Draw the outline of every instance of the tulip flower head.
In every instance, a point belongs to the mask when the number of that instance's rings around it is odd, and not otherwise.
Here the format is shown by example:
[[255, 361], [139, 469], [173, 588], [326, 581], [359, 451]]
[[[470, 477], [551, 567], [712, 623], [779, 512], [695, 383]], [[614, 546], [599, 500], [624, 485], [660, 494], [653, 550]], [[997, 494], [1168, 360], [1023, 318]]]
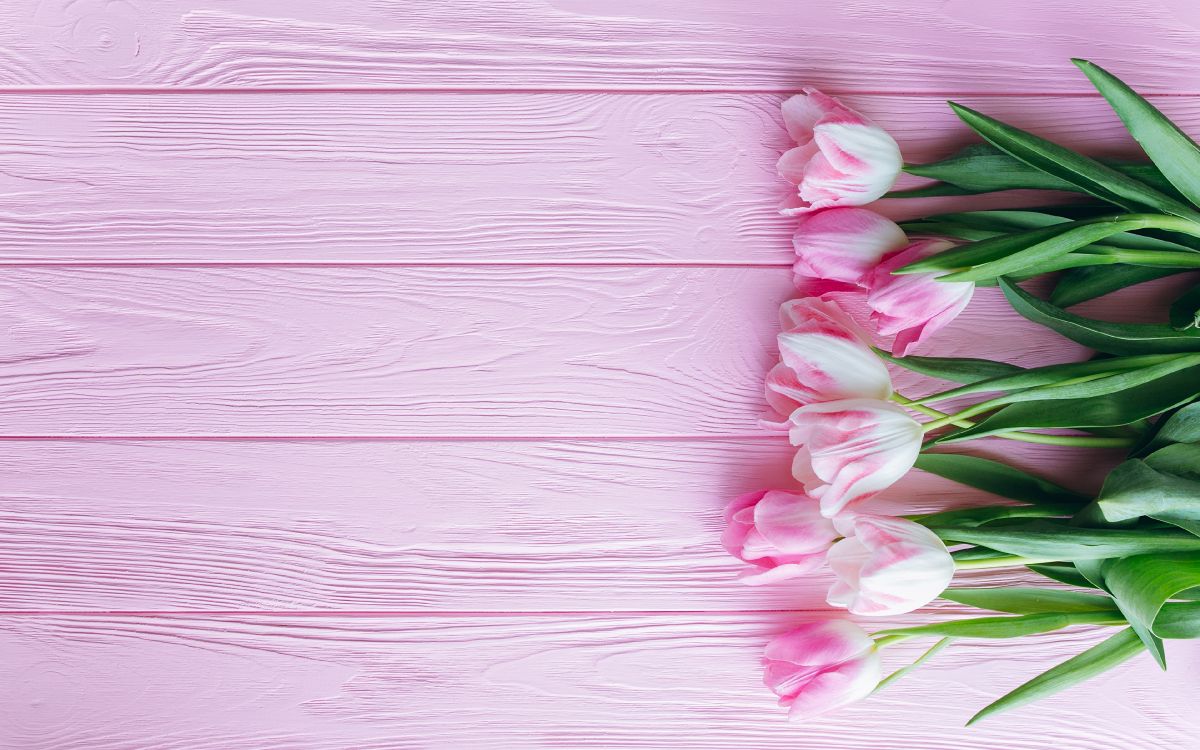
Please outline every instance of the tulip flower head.
[[906, 519], [882, 516], [858, 515], [853, 518], [853, 534], [834, 544], [828, 555], [829, 565], [838, 579], [829, 592], [827, 603], [845, 608], [857, 615], [888, 616], [910, 612], [927, 604], [943, 592], [953, 577], [955, 565], [944, 543], [930, 529]]
[[877, 686], [882, 676], [881, 659], [870, 636], [858, 626], [842, 619], [805, 624], [771, 641], [764, 651], [764, 682], [779, 698], [779, 704], [789, 708], [789, 719], [806, 720], [861, 700], [869, 695]]
[[784, 213], [795, 214], [836, 206], [855, 206], [867, 204], [883, 196], [895, 182], [903, 164], [899, 148], [895, 140], [883, 129], [836, 99], [811, 88], [783, 102], [782, 110], [785, 127], [797, 146], [784, 153], [778, 163], [779, 174], [797, 186], [798, 207], [784, 209]]
[[974, 292], [974, 284], [970, 282], [938, 282], [936, 273], [925, 273], [896, 275], [892, 272], [908, 264], [948, 249], [954, 245], [950, 241], [930, 239], [918, 241], [884, 260], [875, 270], [871, 278], [867, 300], [880, 335], [896, 335], [892, 353], [902, 357], [914, 346], [948, 324], [967, 306]]
[[769, 490], [751, 493], [735, 499], [725, 511], [726, 530], [722, 536], [722, 545], [734, 556], [757, 567], [757, 571], [741, 576], [741, 581], [753, 586], [797, 577], [813, 571], [824, 563], [826, 552], [840, 535], [830, 520], [822, 516], [818, 502], [802, 494], [781, 490]]
[[797, 288], [811, 283], [811, 279], [818, 279], [865, 287], [872, 277], [876, 267], [886, 255], [902, 249], [909, 244], [908, 237], [896, 223], [868, 209], [851, 207], [832, 208], [802, 216], [792, 241], [796, 256], [794, 271]]
[[886, 400], [892, 393], [892, 383], [886, 366], [872, 351], [866, 334], [834, 302], [813, 298], [804, 298], [785, 302], [780, 311], [782, 330], [778, 337], [781, 361], [771, 370], [766, 379], [766, 397], [769, 405], [785, 417], [802, 405], [858, 397]]
[[824, 516], [831, 517], [870, 498], [893, 484], [911, 469], [919, 453], [924, 434], [922, 426], [895, 403], [872, 399], [860, 398], [805, 405], [789, 416], [791, 443], [800, 447], [793, 463], [793, 474], [804, 486], [809, 495], [818, 499]]

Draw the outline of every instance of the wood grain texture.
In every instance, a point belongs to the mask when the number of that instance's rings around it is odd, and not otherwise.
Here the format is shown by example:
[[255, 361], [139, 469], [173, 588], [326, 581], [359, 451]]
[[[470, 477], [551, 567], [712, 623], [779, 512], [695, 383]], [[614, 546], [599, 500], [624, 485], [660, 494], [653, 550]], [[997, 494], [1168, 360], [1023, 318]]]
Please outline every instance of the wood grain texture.
[[[599, 263], [669, 263], [788, 264], [794, 223], [776, 211], [790, 187], [775, 174], [775, 161], [788, 144], [779, 116], [779, 95], [425, 94], [279, 94], [245, 94], [106, 96], [10, 95], [0, 97], [0, 263], [374, 263], [378, 264]], [[1095, 155], [1135, 157], [1139, 151], [1105, 103], [1095, 98], [959, 97], [964, 103]], [[846, 100], [894, 132], [911, 162], [941, 158], [971, 140], [966, 129], [937, 96], [846, 96]], [[1044, 203], [1046, 194], [1027, 193], [968, 200], [884, 201], [882, 211], [903, 218], [954, 208]], [[1191, 132], [1200, 132], [1200, 98], [1159, 96], [1155, 102]]]
[[[0, 464], [0, 611], [222, 611], [259, 609], [277, 611], [656, 611], [822, 609], [831, 577], [823, 572], [785, 586], [747, 587], [735, 581], [744, 566], [720, 549], [721, 509], [734, 496], [766, 487], [790, 487], [790, 448], [781, 440], [590, 442], [170, 441], [4, 442]], [[913, 513], [986, 501], [987, 496], [915, 471], [876, 502], [879, 509]], [[989, 443], [974, 448], [1029, 468], [1073, 477], [1097, 458], [1080, 450], [1042, 450]], [[1028, 576], [996, 573], [959, 576], [961, 582], [1010, 583]]]
[[[1190, 643], [1171, 643], [1172, 671], [1162, 674], [1147, 656], [1059, 696], [966, 731], [960, 727], [972, 710], [1046, 666], [1097, 641], [1098, 633], [1083, 631], [1037, 636], [1017, 644], [960, 643], [892, 689], [826, 719], [803, 725], [788, 724], [761, 684], [758, 658], [767, 639], [804, 618], [794, 613], [740, 615], [391, 617], [128, 617], [99, 614], [76, 617], [0, 617], [0, 680], [15, 689], [0, 691], [0, 741], [19, 750], [115, 750], [134, 747], [239, 750], [446, 750], [465, 747], [702, 749], [811, 747], [832, 750], [915, 747], [925, 750], [1017, 750], [1192, 747], [1196, 719], [1186, 709], [1200, 654]], [[889, 666], [898, 667], [920, 651], [906, 646], [886, 657]]]
[[812, 84], [840, 90], [988, 91], [998, 86], [1029, 91], [1074, 92], [1089, 89], [1067, 63], [1071, 56], [1090, 56], [1122, 73], [1136, 71], [1144, 88], [1195, 92], [1194, 51], [1200, 43], [1200, 12], [1190, 0], [1145, 0], [1136, 4], [1114, 0], [1012, 0], [1003, 4], [950, 0], [944, 2], [762, 3], [750, 5], [712, 0], [664, 4], [647, 0], [533, 0], [387, 1], [364, 3], [192, 0], [17, 0], [0, 10], [0, 86], [61, 86], [320, 87], [458, 88], [789, 89]]
[[[775, 355], [776, 307], [793, 293], [788, 269], [471, 267], [465, 268], [72, 268], [11, 269], [0, 276], [0, 324], [9, 334], [0, 364], [0, 436], [142, 436], [590, 436], [762, 435], [762, 379]], [[1017, 317], [995, 288], [979, 290], [973, 303], [930, 349], [944, 356], [977, 356], [984, 341], [991, 357], [1027, 364], [1077, 360], [1086, 350]], [[1105, 315], [1119, 317], [1162, 315], [1158, 286], [1098, 302]], [[906, 389], [918, 381], [907, 374], [896, 381]]]

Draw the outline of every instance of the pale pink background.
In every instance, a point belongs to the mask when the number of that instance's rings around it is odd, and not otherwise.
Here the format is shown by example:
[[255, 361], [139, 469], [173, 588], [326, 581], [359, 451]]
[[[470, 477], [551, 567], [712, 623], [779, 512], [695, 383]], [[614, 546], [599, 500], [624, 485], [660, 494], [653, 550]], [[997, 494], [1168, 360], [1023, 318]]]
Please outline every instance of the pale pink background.
[[[9, 0], [0, 7], [0, 746], [3, 750], [566, 748], [762, 748], [1072, 750], [1197, 748], [1197, 648], [1171, 643], [1166, 676], [1145, 658], [1058, 697], [966, 732], [958, 727], [977, 707], [1098, 638], [1087, 629], [1003, 644], [961, 644], [877, 699], [811, 725], [789, 725], [760, 682], [758, 655], [768, 637], [822, 609], [823, 578], [766, 590], [737, 586], [738, 565], [717, 547], [721, 504], [741, 492], [786, 481], [787, 445], [757, 429], [778, 304], [789, 295], [789, 223], [773, 211], [785, 191], [772, 166], [785, 144], [777, 104], [802, 85], [821, 85], [893, 130], [910, 161], [943, 155], [968, 139], [942, 102], [947, 96], [1098, 154], [1132, 155], [1134, 146], [1066, 58], [1087, 55], [1129, 79], [1192, 132], [1200, 132], [1200, 7], [1191, 0], [858, 0], [851, 2], [712, 0]], [[1028, 363], [1077, 358], [1082, 350], [1024, 324], [986, 292], [925, 354], [991, 354]], [[983, 442], [976, 448], [1093, 488], [1112, 458]], [[935, 507], [979, 497], [915, 473], [889, 494], [897, 507]], [[1152, 289], [1091, 305], [1096, 314], [1147, 319]], [[885, 205], [908, 216], [949, 203]], [[942, 605], [903, 622], [959, 611]]]

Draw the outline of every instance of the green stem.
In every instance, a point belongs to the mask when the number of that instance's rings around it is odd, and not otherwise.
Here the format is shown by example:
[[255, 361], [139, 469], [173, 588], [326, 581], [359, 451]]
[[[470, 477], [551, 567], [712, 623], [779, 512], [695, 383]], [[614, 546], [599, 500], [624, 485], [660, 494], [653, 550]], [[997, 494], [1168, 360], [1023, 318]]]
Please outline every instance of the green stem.
[[939, 640], [919, 657], [911, 664], [898, 670], [882, 680], [878, 685], [873, 692], [878, 692], [902, 677], [908, 674], [916, 669], [935, 655], [950, 645], [953, 640], [948, 637]]
[[1014, 567], [1022, 567], [1027, 565], [1047, 563], [1057, 561], [1053, 558], [1046, 559], [1038, 558], [1033, 558], [1017, 555], [1002, 555], [993, 557], [973, 559], [955, 559], [955, 570], [975, 570]]
[[1183, 251], [1153, 250], [1100, 247], [1078, 249], [1073, 253], [1090, 258], [1103, 258], [1103, 260], [1085, 260], [1081, 258], [1079, 263], [1073, 263], [1071, 267], [1090, 265], [1114, 264], [1119, 263], [1152, 267], [1175, 268], [1200, 268], [1200, 253]]
[[[1128, 438], [1055, 435], [1017, 431], [1008, 431], [988, 435], [992, 437], [1031, 443], [1083, 447], [1127, 447], [1133, 445], [1133, 440]], [[943, 426], [952, 425], [963, 428], [973, 427], [975, 423], [963, 417], [975, 407], [970, 407], [956, 414], [950, 414], [916, 403], [899, 393], [893, 393], [892, 400], [936, 419], [923, 425], [926, 433]]]

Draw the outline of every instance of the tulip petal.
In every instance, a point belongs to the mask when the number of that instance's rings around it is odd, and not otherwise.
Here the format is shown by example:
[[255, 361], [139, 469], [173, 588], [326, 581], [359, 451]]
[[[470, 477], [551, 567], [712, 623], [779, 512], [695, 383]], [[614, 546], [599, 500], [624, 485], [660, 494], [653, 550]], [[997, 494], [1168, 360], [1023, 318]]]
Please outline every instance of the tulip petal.
[[882, 677], [882, 664], [879, 654], [872, 652], [862, 657], [842, 664], [821, 673], [809, 681], [791, 700], [788, 718], [794, 721], [807, 720], [851, 704], [866, 698], [876, 689]]
[[851, 659], [870, 651], [875, 643], [862, 628], [846, 620], [833, 619], [802, 624], [789, 632], [778, 636], [768, 643], [764, 652], [765, 659], [805, 666], [822, 666]]
[[884, 256], [908, 246], [908, 238], [896, 223], [870, 210], [852, 207], [836, 207], [803, 216], [793, 239], [793, 244], [797, 257], [794, 270], [798, 278], [816, 278], [863, 286]]
[[819, 504], [814, 500], [796, 494], [772, 491], [767, 493], [754, 509], [754, 521], [756, 530], [771, 547], [779, 553], [789, 555], [809, 555], [827, 550], [839, 535], [832, 522], [820, 514]]

